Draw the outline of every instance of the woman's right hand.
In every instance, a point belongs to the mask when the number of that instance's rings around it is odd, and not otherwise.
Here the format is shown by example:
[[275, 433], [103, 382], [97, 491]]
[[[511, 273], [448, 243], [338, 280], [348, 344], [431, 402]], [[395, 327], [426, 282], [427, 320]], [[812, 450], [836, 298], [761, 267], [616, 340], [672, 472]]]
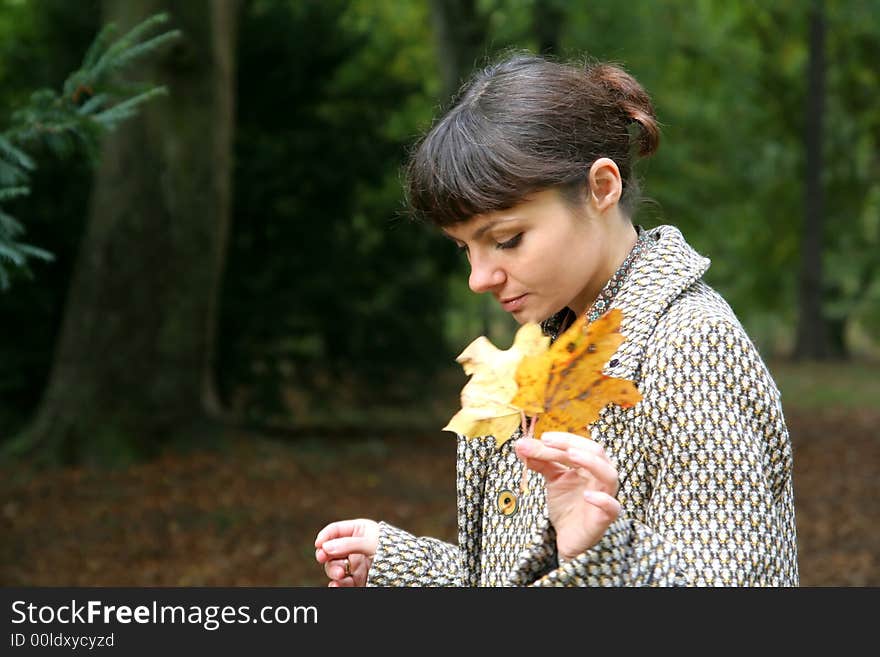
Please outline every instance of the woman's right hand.
[[[378, 545], [379, 525], [375, 521], [367, 519], [353, 519], [333, 522], [323, 528], [318, 534], [315, 541], [316, 553], [316, 560], [324, 566], [324, 571], [330, 580], [328, 587], [341, 587], [365, 586], [369, 570]], [[346, 559], [349, 566], [346, 573]]]

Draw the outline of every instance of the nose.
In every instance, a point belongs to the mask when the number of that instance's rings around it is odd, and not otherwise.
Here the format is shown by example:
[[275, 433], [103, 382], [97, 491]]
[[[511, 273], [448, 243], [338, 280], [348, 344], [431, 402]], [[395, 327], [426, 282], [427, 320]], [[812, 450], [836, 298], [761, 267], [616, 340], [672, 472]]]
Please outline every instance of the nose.
[[481, 293], [486, 292], [503, 285], [506, 279], [504, 271], [491, 261], [491, 258], [477, 257], [471, 256], [471, 271], [468, 282], [471, 290], [476, 293]]

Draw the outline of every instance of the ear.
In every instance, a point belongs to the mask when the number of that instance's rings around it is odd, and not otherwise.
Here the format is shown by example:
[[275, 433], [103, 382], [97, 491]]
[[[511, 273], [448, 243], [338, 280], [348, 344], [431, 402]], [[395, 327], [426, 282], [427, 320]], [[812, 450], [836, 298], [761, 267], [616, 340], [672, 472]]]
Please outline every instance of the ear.
[[592, 165], [588, 175], [590, 194], [589, 201], [597, 211], [602, 212], [618, 204], [622, 194], [622, 179], [616, 163], [611, 158], [603, 157], [596, 160]]

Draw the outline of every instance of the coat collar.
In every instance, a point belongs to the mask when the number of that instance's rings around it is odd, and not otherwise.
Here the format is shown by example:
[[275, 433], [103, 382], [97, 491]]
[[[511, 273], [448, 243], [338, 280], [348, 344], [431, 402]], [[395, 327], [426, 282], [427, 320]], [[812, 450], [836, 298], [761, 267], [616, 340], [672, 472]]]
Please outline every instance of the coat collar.
[[[710, 260], [698, 254], [684, 239], [680, 231], [672, 226], [662, 225], [647, 232], [654, 242], [633, 266], [620, 289], [611, 302], [611, 307], [621, 309], [623, 316], [620, 332], [627, 338], [603, 370], [607, 375], [635, 380], [641, 379], [641, 366], [646, 348], [661, 316], [684, 291], [699, 280], [710, 265]], [[509, 574], [509, 585], [525, 585], [558, 567], [555, 549], [555, 530], [545, 517], [537, 528], [533, 542]]]
[[648, 235], [653, 241], [652, 247], [645, 250], [633, 266], [619, 291], [612, 300], [611, 307], [621, 309], [623, 316], [620, 331], [626, 339], [604, 370], [607, 375], [635, 380], [640, 378], [641, 365], [647, 345], [660, 318], [676, 298], [701, 278], [710, 266], [710, 260], [696, 252], [686, 241], [678, 228], [668, 225], [662, 225], [648, 231]]

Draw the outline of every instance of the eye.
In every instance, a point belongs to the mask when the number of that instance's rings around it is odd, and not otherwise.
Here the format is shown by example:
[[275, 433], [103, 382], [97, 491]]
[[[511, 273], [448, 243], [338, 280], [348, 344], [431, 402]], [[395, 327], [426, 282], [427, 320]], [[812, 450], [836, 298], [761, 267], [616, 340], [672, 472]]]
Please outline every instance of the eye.
[[514, 248], [519, 245], [523, 236], [523, 233], [519, 233], [512, 238], [504, 242], [496, 244], [496, 249], [509, 249]]

